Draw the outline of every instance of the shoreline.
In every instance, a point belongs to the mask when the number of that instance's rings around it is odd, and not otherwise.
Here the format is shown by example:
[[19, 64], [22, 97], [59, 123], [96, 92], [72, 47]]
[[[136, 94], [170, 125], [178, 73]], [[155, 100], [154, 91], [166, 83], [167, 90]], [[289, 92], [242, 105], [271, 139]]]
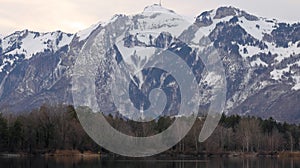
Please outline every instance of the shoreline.
[[71, 157], [94, 158], [116, 159], [133, 160], [161, 159], [187, 159], [220, 158], [250, 158], [263, 157], [284, 158], [299, 158], [300, 160], [300, 151], [292, 152], [288, 151], [278, 152], [206, 152], [208, 153], [202, 152], [203, 153], [186, 154], [164, 153], [157, 155], [149, 157], [141, 158], [135, 158], [120, 156], [115, 154], [105, 153], [103, 154], [99, 152], [98, 153], [89, 151], [85, 151], [81, 152], [78, 150], [56, 150], [53, 152], [37, 153], [33, 154], [21, 152], [19, 153], [8, 153], [10, 152], [4, 153], [0, 153], [0, 157], [8, 158], [31, 157], [37, 157], [35, 156], [47, 158], [54, 157]]

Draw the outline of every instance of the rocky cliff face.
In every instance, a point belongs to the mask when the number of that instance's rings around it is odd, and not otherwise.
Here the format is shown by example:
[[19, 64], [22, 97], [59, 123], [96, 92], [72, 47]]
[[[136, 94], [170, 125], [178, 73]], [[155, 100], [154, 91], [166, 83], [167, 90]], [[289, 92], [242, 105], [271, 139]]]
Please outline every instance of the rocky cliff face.
[[[195, 70], [195, 74], [201, 74], [204, 65], [190, 58], [194, 57], [196, 49], [192, 46], [188, 46], [176, 40], [178, 38], [191, 39], [192, 43], [197, 44], [204, 42], [201, 33], [208, 37], [210, 44], [219, 50], [225, 70], [227, 83], [227, 91], [226, 114], [252, 115], [264, 117], [272, 117], [280, 121], [285, 121], [299, 123], [300, 119], [299, 103], [300, 97], [300, 23], [282, 23], [276, 20], [258, 17], [233, 7], [222, 7], [215, 10], [207, 11], [196, 17], [195, 21], [190, 23], [174, 12], [156, 5], [145, 8], [142, 13], [132, 16], [116, 15], [108, 23], [100, 23], [74, 35], [61, 32], [44, 33], [21, 31], [5, 37], [0, 40], [0, 80], [1, 84], [0, 97], [0, 106], [3, 112], [24, 112], [38, 107], [44, 103], [72, 103], [71, 90], [71, 80], [72, 68], [79, 53], [86, 41], [97, 36], [102, 32], [112, 39], [116, 39], [123, 33], [127, 32], [123, 47], [155, 47], [164, 48], [174, 52], [179, 55], [185, 55]], [[157, 36], [144, 36], [136, 32], [156, 31]], [[190, 37], [183, 32], [188, 29], [194, 32], [194, 36]], [[205, 79], [208, 84], [213, 82], [213, 77], [208, 75]], [[111, 54], [108, 58], [112, 57], [117, 55]]]

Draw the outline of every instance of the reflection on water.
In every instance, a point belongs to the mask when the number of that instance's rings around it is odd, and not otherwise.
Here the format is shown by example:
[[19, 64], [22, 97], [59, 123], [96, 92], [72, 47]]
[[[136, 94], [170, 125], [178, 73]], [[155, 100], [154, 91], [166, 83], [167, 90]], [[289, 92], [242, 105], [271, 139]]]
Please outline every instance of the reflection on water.
[[31, 168], [29, 167], [37, 168], [43, 167], [52, 168], [105, 168], [168, 168], [172, 167], [177, 168], [227, 168], [290, 168], [300, 168], [300, 159], [282, 158], [213, 158], [206, 160], [105, 160], [98, 158], [72, 157], [53, 157], [45, 158], [41, 157], [27, 158], [8, 158], [0, 157], [0, 168]]

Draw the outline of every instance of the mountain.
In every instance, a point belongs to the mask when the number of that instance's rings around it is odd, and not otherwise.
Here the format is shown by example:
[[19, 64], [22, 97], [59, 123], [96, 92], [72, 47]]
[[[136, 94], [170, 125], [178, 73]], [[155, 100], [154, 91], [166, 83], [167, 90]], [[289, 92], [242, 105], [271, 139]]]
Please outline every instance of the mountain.
[[223, 58], [226, 69], [228, 91], [227, 98], [227, 109], [229, 113], [246, 114], [258, 116], [265, 118], [272, 117], [280, 121], [286, 121], [299, 122], [300, 109], [298, 104], [299, 100], [299, 90], [300, 83], [299, 79], [300, 71], [299, 67], [300, 63], [300, 23], [291, 24], [285, 23], [280, 23], [279, 21], [256, 17], [238, 9], [231, 7], [222, 7], [216, 10], [205, 12], [198, 16], [196, 22], [203, 27], [215, 47], [220, 48], [230, 55]]
[[[203, 71], [203, 63], [194, 57], [198, 48], [194, 46], [187, 46], [178, 39], [190, 39], [192, 43], [199, 44], [203, 42], [203, 33], [209, 40], [209, 44], [218, 50], [222, 58], [227, 84], [227, 91], [226, 114], [254, 115], [265, 118], [272, 117], [279, 121], [284, 121], [296, 123], [300, 123], [300, 107], [299, 103], [300, 97], [300, 23], [284, 23], [274, 19], [269, 19], [255, 16], [244, 11], [233, 7], [221, 7], [214, 10], [203, 12], [192, 21], [188, 20], [172, 11], [155, 4], [145, 8], [143, 12], [132, 16], [116, 15], [108, 22], [96, 24], [87, 29], [74, 34], [59, 32], [39, 33], [26, 30], [17, 32], [1, 38], [0, 43], [0, 107], [3, 112], [26, 112], [45, 103], [61, 103], [72, 104], [71, 83], [72, 69], [78, 56], [86, 42], [102, 37], [113, 41], [122, 40], [125, 44], [104, 58], [105, 62], [99, 70], [100, 75], [110, 65], [110, 61], [120, 53], [131, 53], [126, 48], [146, 49], [153, 47], [170, 50], [188, 61], [193, 67], [196, 73], [206, 81], [206, 88], [215, 82], [212, 74], [200, 75]], [[184, 34], [186, 29], [194, 32], [193, 38]], [[127, 62], [134, 61], [129, 57], [122, 57]], [[111, 102], [107, 102], [107, 108], [113, 108]], [[159, 78], [163, 74], [157, 74], [153, 81]], [[105, 85], [98, 84], [101, 89], [106, 89]], [[99, 52], [106, 47], [99, 45]], [[171, 90], [172, 94], [177, 94], [176, 89]], [[140, 104], [139, 100], [135, 100], [136, 106]], [[208, 98], [201, 101], [204, 105]], [[125, 39], [117, 39], [125, 35]], [[177, 107], [169, 104], [173, 109]], [[144, 59], [150, 59], [151, 55]], [[140, 94], [137, 90], [134, 94]]]

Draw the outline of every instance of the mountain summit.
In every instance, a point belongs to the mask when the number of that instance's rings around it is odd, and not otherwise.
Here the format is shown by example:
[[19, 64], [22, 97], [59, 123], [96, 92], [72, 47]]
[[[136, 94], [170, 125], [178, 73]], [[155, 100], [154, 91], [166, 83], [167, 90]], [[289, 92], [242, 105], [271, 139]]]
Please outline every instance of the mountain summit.
[[169, 9], [165, 8], [159, 4], [155, 4], [150, 6], [145, 7], [143, 13], [147, 12], [162, 13], [175, 13], [175, 12]]
[[[189, 37], [195, 45], [203, 42], [202, 34], [208, 37], [211, 45], [220, 50], [226, 75], [228, 94], [227, 92], [226, 114], [252, 115], [266, 118], [272, 117], [280, 121], [286, 121], [296, 123], [300, 123], [300, 23], [284, 23], [274, 19], [269, 19], [256, 16], [234, 7], [221, 7], [217, 9], [203, 12], [191, 23], [173, 11], [158, 5], [153, 5], [145, 8], [143, 12], [133, 16], [117, 15], [108, 22], [104, 23], [99, 23], [75, 34], [71, 34], [60, 32], [39, 33], [26, 30], [16, 32], [10, 35], [0, 38], [0, 107], [3, 112], [26, 112], [45, 103], [63, 103], [72, 104], [71, 89], [71, 74], [77, 55], [87, 41], [100, 33], [104, 33], [110, 38], [117, 38], [121, 36], [121, 32], [126, 32], [126, 46], [160, 46], [178, 53], [182, 52], [191, 57], [196, 49], [191, 46], [180, 45], [175, 39], [181, 35], [183, 31], [188, 29], [195, 32], [194, 37]], [[213, 74], [207, 74], [205, 81], [208, 89], [214, 82]], [[156, 36], [147, 36], [147, 32], [157, 32]], [[203, 101], [209, 99], [203, 97]], [[116, 32], [111, 34], [106, 32]], [[126, 48], [123, 48], [124, 53]]]

